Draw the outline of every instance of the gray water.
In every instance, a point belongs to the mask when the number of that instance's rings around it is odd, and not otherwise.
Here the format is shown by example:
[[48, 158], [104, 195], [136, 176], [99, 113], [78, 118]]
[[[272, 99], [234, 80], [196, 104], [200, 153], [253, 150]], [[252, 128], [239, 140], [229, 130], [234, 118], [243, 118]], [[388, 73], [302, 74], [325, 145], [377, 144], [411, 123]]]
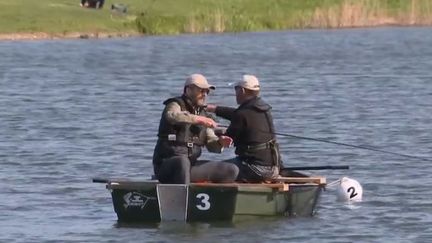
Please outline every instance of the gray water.
[[[151, 158], [164, 99], [181, 93], [185, 76], [197, 72], [202, 73], [219, 88], [209, 98], [209, 103], [235, 106], [234, 90], [228, 84], [237, 80], [246, 72], [260, 77], [263, 98], [273, 106], [273, 114], [277, 132], [346, 143], [432, 159], [432, 47], [432, 32], [430, 28], [379, 28], [346, 30], [313, 30], [284, 32], [132, 38], [127, 39], [0, 42], [0, 242], [159, 242], [182, 241], [219, 242], [424, 242], [432, 240], [431, 162], [330, 144], [279, 136], [284, 163], [289, 166], [350, 165], [350, 170], [316, 171], [312, 173], [326, 176], [329, 183], [346, 175], [360, 182], [364, 189], [363, 202], [352, 205], [336, 201], [336, 191], [330, 188], [322, 194], [317, 215], [310, 218], [268, 218], [228, 224], [164, 224], [124, 226], [117, 223], [109, 192], [100, 184], [91, 183], [92, 177], [147, 179], [152, 175]], [[229, 159], [234, 152], [230, 148], [221, 155], [204, 154], [203, 158]]]

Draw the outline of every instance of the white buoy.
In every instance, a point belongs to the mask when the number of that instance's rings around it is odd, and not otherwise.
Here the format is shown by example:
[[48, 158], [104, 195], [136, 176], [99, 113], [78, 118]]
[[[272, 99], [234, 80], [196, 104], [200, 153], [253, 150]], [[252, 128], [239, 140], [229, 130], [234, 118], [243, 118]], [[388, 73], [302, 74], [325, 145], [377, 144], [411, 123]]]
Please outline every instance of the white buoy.
[[359, 182], [353, 179], [346, 177], [342, 177], [340, 180], [340, 184], [337, 190], [337, 197], [339, 201], [352, 202], [357, 202], [362, 201], [362, 197], [363, 191], [362, 187]]

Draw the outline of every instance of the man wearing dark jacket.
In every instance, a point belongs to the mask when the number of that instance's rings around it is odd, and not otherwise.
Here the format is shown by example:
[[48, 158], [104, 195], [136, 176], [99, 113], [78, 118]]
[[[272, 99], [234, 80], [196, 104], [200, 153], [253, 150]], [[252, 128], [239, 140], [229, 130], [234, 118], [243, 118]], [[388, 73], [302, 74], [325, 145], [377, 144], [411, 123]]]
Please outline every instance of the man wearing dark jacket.
[[237, 109], [226, 107], [211, 105], [207, 105], [207, 111], [214, 112], [218, 116], [232, 121], [224, 134], [232, 138], [236, 148], [235, 152], [237, 157], [229, 161], [237, 165], [240, 170], [237, 180], [248, 182], [260, 182], [273, 179], [277, 177], [279, 173], [280, 157], [278, 146], [276, 140], [273, 121], [271, 113], [271, 106], [261, 99], [259, 96], [260, 87], [258, 79], [252, 75], [243, 75], [243, 79], [235, 84], [235, 88], [236, 100], [239, 105]]
[[210, 152], [221, 153], [223, 148], [231, 146], [232, 140], [229, 136], [216, 136], [213, 128], [218, 125], [211, 119], [207, 117], [204, 110], [206, 97], [211, 90], [216, 88], [209, 84], [204, 76], [200, 74], [193, 74], [187, 78], [184, 87], [184, 91], [182, 96], [167, 99], [164, 103], [165, 107], [160, 120], [158, 135], [158, 140], [154, 150], [153, 161], [154, 170], [156, 178], [162, 183], [179, 184], [187, 184], [191, 182], [207, 181], [216, 182], [234, 182], [237, 176], [239, 169], [232, 163], [198, 160], [201, 154], [201, 148], [205, 146]]

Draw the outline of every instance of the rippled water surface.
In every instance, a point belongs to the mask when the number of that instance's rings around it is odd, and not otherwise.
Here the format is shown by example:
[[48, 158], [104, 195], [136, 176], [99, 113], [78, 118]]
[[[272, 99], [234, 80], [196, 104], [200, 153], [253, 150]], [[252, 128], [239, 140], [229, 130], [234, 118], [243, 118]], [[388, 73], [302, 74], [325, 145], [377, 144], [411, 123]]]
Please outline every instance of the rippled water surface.
[[[431, 161], [432, 157], [432, 31], [428, 28], [381, 28], [375, 29], [294, 31], [286, 32], [132, 38], [126, 39], [0, 42], [0, 178], [2, 182], [0, 189], [0, 242], [162, 242], [177, 241], [226, 242], [275, 242], [282, 241], [305, 242], [426, 242], [432, 239]], [[271, 218], [226, 224], [189, 224], [165, 223], [158, 225], [118, 225], [110, 197], [103, 184], [91, 184], [91, 177], [146, 179], [152, 174], [151, 160], [163, 99], [180, 94], [185, 77], [194, 72], [202, 73], [219, 88], [209, 98], [209, 102], [235, 106], [234, 90], [228, 84], [248, 72], [260, 77], [263, 98], [272, 104], [277, 132], [377, 148], [382, 150], [429, 158], [429, 160], [412, 159], [383, 153], [279, 136], [285, 164], [291, 166], [350, 165], [349, 171], [316, 171], [312, 173], [326, 176], [329, 183], [346, 175], [359, 181], [364, 189], [363, 202], [352, 206], [336, 201], [336, 192], [331, 187], [323, 193], [316, 216], [309, 218]], [[232, 156], [233, 149], [216, 156], [207, 153], [202, 157], [226, 159]]]

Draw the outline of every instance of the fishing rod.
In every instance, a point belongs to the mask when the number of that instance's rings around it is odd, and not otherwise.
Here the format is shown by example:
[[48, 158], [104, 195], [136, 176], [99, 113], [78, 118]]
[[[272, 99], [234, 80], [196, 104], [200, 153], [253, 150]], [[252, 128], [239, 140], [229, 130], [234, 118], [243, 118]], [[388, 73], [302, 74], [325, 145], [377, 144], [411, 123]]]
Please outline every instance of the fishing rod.
[[[336, 142], [328, 140], [315, 138], [301, 136], [283, 133], [282, 133], [275, 132], [271, 134], [282, 136], [313, 141], [321, 142], [338, 145], [350, 147], [354, 148], [367, 150], [390, 154], [399, 156], [413, 159], [417, 159], [425, 161], [432, 161], [432, 159], [427, 158], [418, 156], [410, 155], [394, 152], [379, 149], [366, 146], [362, 146], [349, 144], [340, 142]], [[219, 125], [219, 127], [227, 128], [229, 126]], [[262, 131], [267, 133], [271, 133], [272, 132]]]
[[418, 156], [410, 155], [394, 152], [379, 149], [366, 146], [362, 146], [349, 144], [340, 142], [336, 142], [327, 140], [301, 136], [288, 134], [282, 133], [275, 133], [277, 132], [273, 133], [276, 135], [290, 137], [301, 139], [314, 141], [321, 142], [338, 145], [344, 146], [361, 149], [374, 151], [389, 154], [395, 155], [408, 158], [414, 159], [418, 159], [426, 161], [432, 161], [432, 159], [427, 158]]

